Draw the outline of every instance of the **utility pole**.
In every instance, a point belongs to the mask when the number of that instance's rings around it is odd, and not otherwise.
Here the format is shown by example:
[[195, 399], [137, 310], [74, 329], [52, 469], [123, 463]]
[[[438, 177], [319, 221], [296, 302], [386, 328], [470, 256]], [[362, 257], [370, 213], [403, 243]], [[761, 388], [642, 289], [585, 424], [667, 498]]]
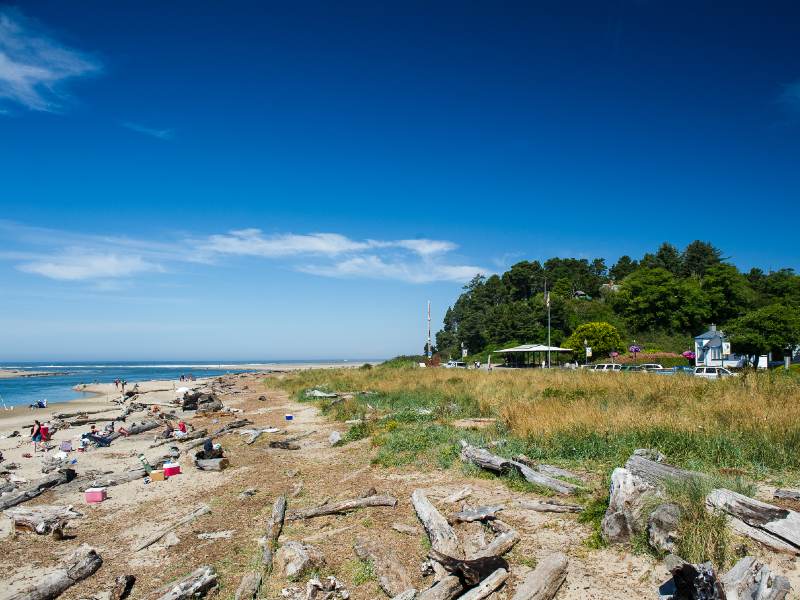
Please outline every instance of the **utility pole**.
[[429, 360], [432, 358], [431, 331], [431, 303], [429, 299], [427, 305], [427, 356]]
[[545, 278], [544, 285], [544, 291], [545, 301], [547, 309], [547, 347], [548, 345], [547, 354], [547, 368], [549, 369], [551, 366], [551, 322], [550, 303], [550, 299], [549, 294], [547, 288], [547, 281]]

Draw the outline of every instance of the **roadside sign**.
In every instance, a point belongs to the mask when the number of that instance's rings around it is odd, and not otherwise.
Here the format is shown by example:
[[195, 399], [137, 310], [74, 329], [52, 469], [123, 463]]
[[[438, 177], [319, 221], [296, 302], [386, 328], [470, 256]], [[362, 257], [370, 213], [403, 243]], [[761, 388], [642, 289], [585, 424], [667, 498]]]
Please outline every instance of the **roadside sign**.
[[592, 356], [592, 348], [587, 346], [585, 350], [586, 352], [586, 356], [587, 358]]

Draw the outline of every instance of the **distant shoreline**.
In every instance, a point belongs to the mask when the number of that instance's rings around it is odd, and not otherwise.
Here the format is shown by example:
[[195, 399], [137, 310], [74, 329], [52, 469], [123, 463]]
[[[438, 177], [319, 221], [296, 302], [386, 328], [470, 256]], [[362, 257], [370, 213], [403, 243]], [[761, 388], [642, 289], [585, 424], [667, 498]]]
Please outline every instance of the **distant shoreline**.
[[18, 369], [0, 369], [0, 379], [24, 378], [37, 377], [62, 376], [70, 373], [66, 371], [30, 371]]

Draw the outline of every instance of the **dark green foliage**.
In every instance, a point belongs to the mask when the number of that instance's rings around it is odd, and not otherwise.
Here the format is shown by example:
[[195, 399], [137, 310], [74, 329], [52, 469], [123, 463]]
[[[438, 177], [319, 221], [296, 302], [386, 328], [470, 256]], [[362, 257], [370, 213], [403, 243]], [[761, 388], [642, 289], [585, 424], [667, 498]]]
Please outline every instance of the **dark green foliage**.
[[731, 322], [727, 327], [734, 350], [750, 355], [759, 355], [774, 351], [778, 356], [783, 355], [788, 345], [793, 347], [800, 342], [800, 316], [796, 309], [779, 304], [774, 304], [759, 309]]
[[564, 343], [565, 347], [572, 348], [576, 353], [580, 353], [584, 348], [584, 343], [592, 348], [593, 356], [600, 358], [608, 356], [611, 351], [621, 351], [623, 348], [623, 342], [616, 328], [605, 322], [590, 322], [578, 326], [573, 333]]
[[[500, 276], [476, 276], [464, 287], [464, 291], [446, 313], [442, 330], [436, 334], [436, 346], [443, 356], [461, 356], [462, 347], [472, 356], [485, 356], [487, 350], [523, 343], [544, 343], [547, 339], [547, 309], [544, 291], [549, 290], [552, 345], [562, 345], [581, 324], [602, 321], [615, 326], [623, 340], [622, 351], [635, 339], [648, 350], [681, 352], [691, 348], [691, 339], [713, 322], [727, 332], [726, 325], [761, 307], [777, 304], [787, 309], [800, 310], [800, 277], [789, 268], [767, 273], [754, 268], [745, 276], [734, 266], [723, 262], [721, 252], [710, 243], [696, 240], [681, 251], [665, 241], [655, 253], [648, 253], [638, 262], [627, 255], [623, 256], [608, 270], [604, 259], [552, 258], [544, 262], [524, 261], [516, 263]], [[740, 348], [765, 346], [740, 337]], [[651, 339], [656, 347], [647, 346]]]

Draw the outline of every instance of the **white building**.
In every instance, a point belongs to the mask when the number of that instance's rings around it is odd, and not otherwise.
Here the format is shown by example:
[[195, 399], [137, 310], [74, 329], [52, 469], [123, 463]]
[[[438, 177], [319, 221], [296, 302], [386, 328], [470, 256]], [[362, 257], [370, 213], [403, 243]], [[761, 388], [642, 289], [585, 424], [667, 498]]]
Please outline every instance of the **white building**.
[[730, 368], [736, 368], [744, 366], [747, 358], [736, 355], [731, 352], [731, 345], [724, 333], [717, 329], [716, 325], [712, 324], [709, 330], [695, 337], [695, 364], [698, 366], [718, 366]]

